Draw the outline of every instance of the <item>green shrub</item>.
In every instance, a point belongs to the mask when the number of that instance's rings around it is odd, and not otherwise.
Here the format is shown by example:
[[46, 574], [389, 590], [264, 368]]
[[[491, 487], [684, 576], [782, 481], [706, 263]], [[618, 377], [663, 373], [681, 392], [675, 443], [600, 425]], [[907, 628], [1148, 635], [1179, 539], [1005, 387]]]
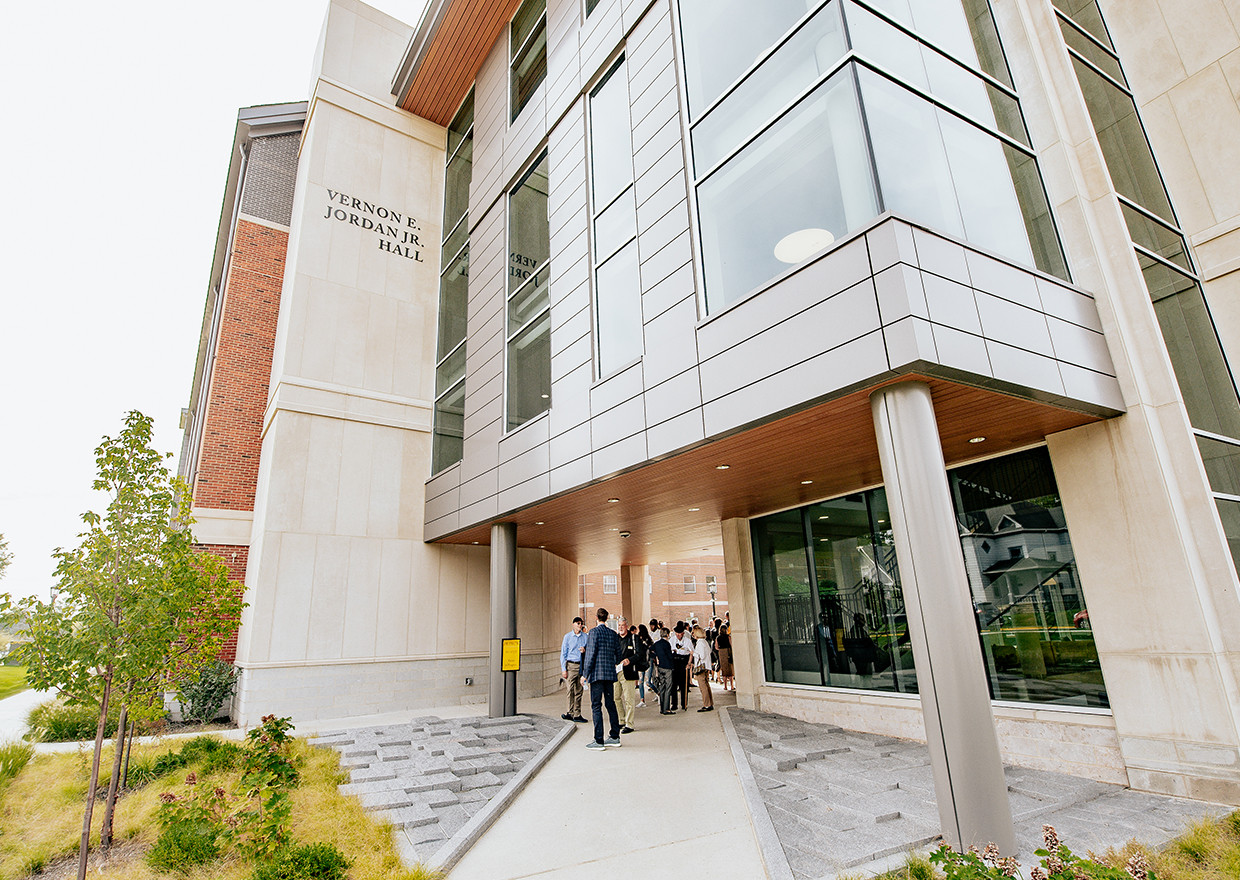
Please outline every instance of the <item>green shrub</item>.
[[208, 723], [214, 720], [219, 709], [232, 696], [236, 681], [236, 672], [231, 664], [219, 660], [205, 666], [199, 673], [197, 677], [181, 683], [178, 690], [178, 697], [182, 706], [182, 717], [187, 721], [199, 723]]
[[187, 741], [179, 751], [173, 751], [155, 757], [135, 760], [129, 770], [129, 785], [134, 788], [141, 787], [170, 773], [194, 764], [205, 774], [225, 772], [235, 769], [239, 764], [244, 749], [237, 743], [221, 741], [209, 736], [199, 736]]
[[252, 880], [343, 880], [351, 863], [338, 848], [325, 842], [307, 845], [290, 847], [277, 852], [271, 861], [259, 865], [252, 876]]
[[31, 744], [19, 742], [0, 743], [0, 788], [6, 785], [24, 768], [33, 755], [34, 749]]
[[190, 867], [214, 860], [220, 853], [216, 830], [207, 822], [195, 820], [165, 822], [158, 839], [146, 857], [148, 864], [162, 871], [185, 871]]
[[[70, 705], [58, 699], [32, 708], [26, 720], [31, 732], [27, 738], [42, 742], [62, 742], [94, 739], [97, 730], [98, 710], [91, 706]], [[119, 711], [109, 713], [104, 735], [110, 737], [115, 735]]]

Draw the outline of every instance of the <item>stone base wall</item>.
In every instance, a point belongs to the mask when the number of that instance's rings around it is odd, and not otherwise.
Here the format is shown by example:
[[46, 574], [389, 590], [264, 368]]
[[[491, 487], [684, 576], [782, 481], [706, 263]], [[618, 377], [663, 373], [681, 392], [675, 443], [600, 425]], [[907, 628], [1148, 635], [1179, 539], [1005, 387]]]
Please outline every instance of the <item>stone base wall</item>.
[[[272, 713], [299, 721], [359, 716], [487, 702], [488, 687], [488, 659], [486, 653], [439, 658], [381, 660], [278, 666], [241, 667], [238, 686], [230, 716], [244, 726], [254, 726], [263, 715]], [[559, 686], [558, 652], [523, 652], [518, 682], [518, 699], [539, 697], [555, 691]], [[465, 677], [472, 677], [473, 685], [465, 685]]]
[[[1002, 704], [992, 707], [1003, 760], [1014, 765], [1071, 774], [1113, 784], [1130, 784], [1111, 715], [1013, 706]], [[863, 692], [825, 691], [814, 688], [768, 684], [758, 687], [754, 702], [757, 709], [816, 723], [834, 724], [843, 728], [921, 741], [926, 739], [920, 699], [916, 696], [890, 695]]]

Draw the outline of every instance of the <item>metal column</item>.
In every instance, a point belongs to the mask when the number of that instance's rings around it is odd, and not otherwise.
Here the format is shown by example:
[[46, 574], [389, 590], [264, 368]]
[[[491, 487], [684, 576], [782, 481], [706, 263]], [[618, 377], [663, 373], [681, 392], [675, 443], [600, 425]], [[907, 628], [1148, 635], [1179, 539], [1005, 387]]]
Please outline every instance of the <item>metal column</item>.
[[930, 390], [923, 382], [910, 381], [884, 387], [870, 397], [905, 603], [944, 839], [956, 848], [994, 842], [1004, 854], [1016, 854], [1010, 807], [967, 579]]
[[489, 716], [494, 718], [516, 715], [516, 672], [501, 672], [502, 644], [503, 639], [516, 638], [517, 622], [516, 595], [516, 566], [517, 552], [515, 523], [497, 523], [492, 525], [490, 548], [490, 617], [489, 686]]

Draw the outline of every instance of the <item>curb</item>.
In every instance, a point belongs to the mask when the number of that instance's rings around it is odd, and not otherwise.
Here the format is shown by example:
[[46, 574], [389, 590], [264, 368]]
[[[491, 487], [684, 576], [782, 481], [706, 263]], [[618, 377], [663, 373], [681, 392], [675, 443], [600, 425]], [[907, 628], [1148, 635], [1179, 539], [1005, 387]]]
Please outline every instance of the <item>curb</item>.
[[[424, 863], [428, 867], [445, 872], [450, 871], [472, 846], [506, 809], [534, 776], [576, 729], [576, 723], [567, 723], [542, 750], [513, 776], [495, 796]], [[417, 861], [413, 856], [413, 846], [398, 847], [406, 867], [412, 868]]]
[[730, 718], [731, 706], [719, 711], [719, 718], [728, 741], [732, 756], [750, 814], [753, 828], [760, 852], [769, 880], [795, 880], [786, 855], [768, 812]]

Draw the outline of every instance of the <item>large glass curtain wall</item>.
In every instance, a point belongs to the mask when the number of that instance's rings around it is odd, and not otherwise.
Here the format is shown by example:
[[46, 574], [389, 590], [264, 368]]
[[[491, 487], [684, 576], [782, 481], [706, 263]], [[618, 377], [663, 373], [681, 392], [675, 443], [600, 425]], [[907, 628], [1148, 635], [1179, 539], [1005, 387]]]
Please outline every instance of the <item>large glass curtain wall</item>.
[[1235, 564], [1240, 568], [1240, 400], [1205, 298], [1122, 69], [1096, 0], [1054, 0], [1058, 21], [1128, 228], [1136, 257], [1143, 274], [1214, 495]]
[[939, 0], [911, 5], [897, 0], [830, 0], [823, 2], [780, 0], [759, 4], [738, 0], [679, 0], [707, 309], [716, 312], [884, 211], [892, 210], [1008, 257], [1066, 278], [1067, 272], [1035, 160], [986, 0]]
[[[1045, 449], [1040, 448], [948, 471], [982, 654], [993, 699], [1080, 706], [1107, 707], [1108, 701], [1058, 491]], [[751, 524], [766, 675], [771, 682], [915, 693], [918, 685], [884, 491], [879, 488], [754, 520]]]
[[550, 308], [549, 289], [551, 276], [548, 210], [548, 159], [544, 151], [509, 196], [509, 264], [507, 276], [506, 329], [507, 374], [506, 396], [507, 427], [510, 431], [549, 409], [551, 389], [550, 374]]
[[638, 358], [643, 351], [641, 297], [638, 267], [636, 208], [634, 189], [633, 148], [625, 61], [622, 56], [590, 94], [591, 200], [593, 220], [593, 257], [595, 269], [595, 310], [598, 369], [600, 378], [609, 375]]
[[463, 445], [469, 252], [468, 200], [472, 174], [473, 128], [474, 105], [472, 90], [451, 123], [447, 135], [447, 154], [438, 322], [437, 361], [435, 375], [435, 404], [432, 434], [432, 472], [436, 473], [463, 459]]

